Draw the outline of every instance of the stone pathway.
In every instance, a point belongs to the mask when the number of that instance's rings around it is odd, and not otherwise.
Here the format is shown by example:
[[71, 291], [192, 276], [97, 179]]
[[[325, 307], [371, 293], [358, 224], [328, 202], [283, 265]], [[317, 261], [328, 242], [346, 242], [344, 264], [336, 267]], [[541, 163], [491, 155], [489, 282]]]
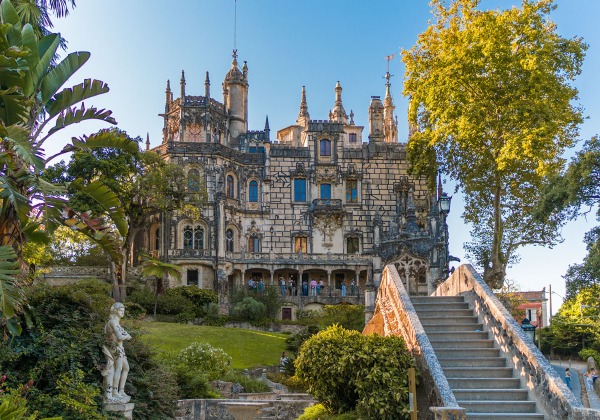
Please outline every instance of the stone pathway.
[[[579, 376], [584, 374], [587, 369], [587, 364], [582, 362], [574, 362], [572, 361], [568, 362], [552, 361], [555, 363], [560, 363], [560, 365], [556, 364], [552, 365], [562, 378], [564, 379], [566, 367], [570, 367], [572, 376], [571, 383], [572, 389], [577, 398], [582, 399], [581, 380], [580, 382]], [[594, 390], [586, 390], [587, 394], [591, 409], [600, 410], [600, 398]]]

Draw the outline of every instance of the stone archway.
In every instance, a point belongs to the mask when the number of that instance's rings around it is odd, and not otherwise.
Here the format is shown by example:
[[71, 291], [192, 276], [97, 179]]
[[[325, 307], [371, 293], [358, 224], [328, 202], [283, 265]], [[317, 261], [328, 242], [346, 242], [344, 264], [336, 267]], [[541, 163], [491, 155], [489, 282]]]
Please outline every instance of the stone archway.
[[395, 266], [406, 289], [410, 295], [428, 295], [427, 278], [428, 263], [425, 260], [405, 253], [405, 254], [390, 263]]

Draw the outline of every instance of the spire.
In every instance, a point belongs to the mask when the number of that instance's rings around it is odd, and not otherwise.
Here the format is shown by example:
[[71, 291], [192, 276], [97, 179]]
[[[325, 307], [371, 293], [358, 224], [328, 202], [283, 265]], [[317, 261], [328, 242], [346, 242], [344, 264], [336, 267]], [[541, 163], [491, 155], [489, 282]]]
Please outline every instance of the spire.
[[242, 71], [244, 79], [247, 80], [248, 70], [247, 62], [245, 61], [244, 60], [244, 64], [242, 68]]
[[209, 101], [210, 97], [210, 84], [209, 73], [207, 70], [206, 74], [205, 83], [205, 96]]
[[266, 116], [265, 125], [265, 129], [264, 127], [265, 135], [265, 141], [270, 141], [270, 129], [269, 124], [268, 115]]
[[167, 80], [167, 82], [165, 94], [166, 98], [164, 99], [166, 100], [165, 105], [165, 113], [167, 113], [169, 109], [169, 106], [172, 101], [172, 94], [170, 86], [170, 80]]
[[306, 125], [308, 122], [310, 118], [307, 105], [306, 94], [305, 86], [302, 86], [301, 98], [300, 109], [297, 120], [298, 125]]
[[181, 103], [183, 104], [185, 101], [185, 86], [186, 84], [184, 70], [182, 70], [181, 81], [180, 79], [181, 98]]
[[145, 142], [146, 146], [146, 150], [147, 152], [150, 148], [150, 145], [149, 134], [147, 131], [146, 144]]
[[351, 125], [355, 125], [354, 118], [354, 114], [352, 108], [350, 113], [350, 115], [349, 113], [350, 119], [349, 124]]
[[385, 142], [391, 143], [393, 142], [397, 142], [397, 122], [394, 116], [394, 111], [395, 107], [393, 103], [391, 92], [391, 86], [390, 79], [392, 76], [388, 70], [385, 75], [386, 83], [386, 92], [384, 100], [384, 126]]
[[342, 88], [340, 82], [338, 81], [335, 88], [335, 94], [336, 98], [335, 103], [333, 110], [333, 116], [332, 120], [335, 122], [348, 123], [348, 117], [344, 109], [342, 102]]

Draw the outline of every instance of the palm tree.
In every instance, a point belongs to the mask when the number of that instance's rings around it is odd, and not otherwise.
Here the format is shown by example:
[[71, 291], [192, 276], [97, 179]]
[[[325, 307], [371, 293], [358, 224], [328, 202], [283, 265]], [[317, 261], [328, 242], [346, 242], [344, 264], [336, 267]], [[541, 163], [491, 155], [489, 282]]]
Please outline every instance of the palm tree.
[[143, 263], [141, 273], [142, 277], [155, 277], [155, 295], [154, 316], [156, 316], [158, 296], [164, 292], [164, 286], [163, 279], [166, 277], [172, 277], [179, 281], [181, 280], [182, 274], [182, 268], [177, 265], [168, 263], [155, 259], [150, 258]]

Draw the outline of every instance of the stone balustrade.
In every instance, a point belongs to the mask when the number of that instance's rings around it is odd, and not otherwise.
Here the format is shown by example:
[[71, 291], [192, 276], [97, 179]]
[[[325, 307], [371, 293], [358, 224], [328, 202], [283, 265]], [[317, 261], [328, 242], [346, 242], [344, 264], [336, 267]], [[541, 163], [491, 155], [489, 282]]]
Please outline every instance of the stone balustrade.
[[373, 318], [368, 322], [362, 334], [374, 333], [385, 336], [393, 335], [402, 337], [406, 344], [407, 348], [415, 358], [417, 365], [421, 372], [423, 383], [419, 388], [425, 390], [430, 412], [435, 419], [454, 420], [462, 420], [466, 418], [465, 410], [459, 406], [442, 369], [408, 294], [400, 278], [396, 269], [393, 265], [387, 265], [382, 274]]
[[553, 419], [587, 420], [598, 419], [598, 411], [584, 408], [582, 404], [575, 396], [540, 351], [493, 293], [480, 275], [469, 265], [462, 265], [455, 271], [451, 277], [438, 286], [432, 296], [454, 296], [463, 295], [480, 319], [488, 328], [501, 351], [520, 374], [522, 383], [528, 388], [540, 407]]

